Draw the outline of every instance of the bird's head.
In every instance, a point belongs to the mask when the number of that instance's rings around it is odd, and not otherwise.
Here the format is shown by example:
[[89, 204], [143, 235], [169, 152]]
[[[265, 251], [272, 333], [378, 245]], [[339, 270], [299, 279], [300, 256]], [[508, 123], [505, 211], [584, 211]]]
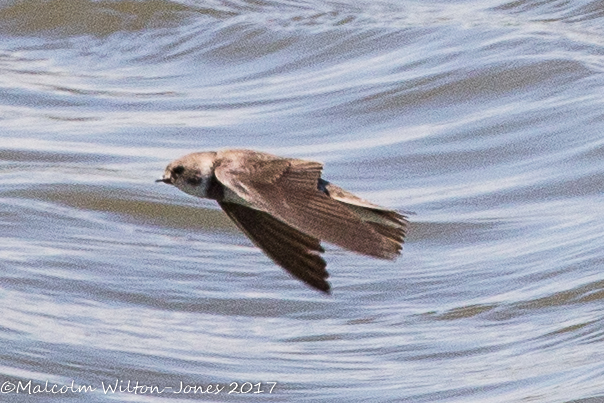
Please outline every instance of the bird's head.
[[191, 195], [204, 198], [208, 198], [208, 189], [211, 179], [214, 174], [214, 163], [217, 152], [199, 152], [186, 155], [170, 163], [167, 167], [162, 178], [155, 181], [173, 185], [182, 191]]

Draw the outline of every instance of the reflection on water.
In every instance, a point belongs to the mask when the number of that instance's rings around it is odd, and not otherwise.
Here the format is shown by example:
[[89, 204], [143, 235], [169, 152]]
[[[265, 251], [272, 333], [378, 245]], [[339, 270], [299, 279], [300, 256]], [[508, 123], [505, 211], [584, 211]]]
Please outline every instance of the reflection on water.
[[[181, 385], [224, 385], [225, 390], [205, 399], [220, 401], [238, 399], [227, 393], [230, 384], [278, 382], [272, 393], [248, 393], [245, 397], [256, 401], [595, 402], [603, 400], [602, 245], [604, 226], [601, 192], [604, 178], [602, 100], [603, 42], [602, 19], [597, 2], [394, 2], [249, 2], [36, 0], [10, 2], [0, 6], [0, 263], [0, 382], [95, 386], [94, 392], [60, 394], [87, 401], [201, 398], [200, 394], [175, 393]], [[376, 203], [414, 214], [403, 256], [395, 262], [374, 260], [326, 245], [333, 295], [323, 296], [292, 279], [246, 239], [214, 204], [154, 183], [169, 161], [189, 152], [234, 147], [249, 148], [325, 162], [324, 177]], [[117, 382], [173, 388], [140, 396], [130, 389], [104, 394], [102, 385]], [[21, 401], [13, 390], [6, 401]]]

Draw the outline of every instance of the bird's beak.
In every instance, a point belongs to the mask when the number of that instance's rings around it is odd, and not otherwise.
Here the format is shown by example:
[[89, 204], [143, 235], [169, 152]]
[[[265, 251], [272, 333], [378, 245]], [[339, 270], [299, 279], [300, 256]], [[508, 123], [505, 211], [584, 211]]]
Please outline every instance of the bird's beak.
[[166, 177], [159, 179], [155, 180], [156, 184], [158, 182], [162, 182], [168, 184], [172, 184], [171, 179], [172, 178], [167, 178]]

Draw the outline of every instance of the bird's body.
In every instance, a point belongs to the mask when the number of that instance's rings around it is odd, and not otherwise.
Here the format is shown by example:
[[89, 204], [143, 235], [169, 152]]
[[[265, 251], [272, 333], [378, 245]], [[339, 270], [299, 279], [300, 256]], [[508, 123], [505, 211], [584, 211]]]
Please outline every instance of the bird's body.
[[325, 280], [328, 276], [325, 262], [319, 254], [324, 251], [319, 242], [323, 240], [358, 253], [384, 259], [393, 259], [399, 255], [406, 231], [407, 221], [403, 215], [361, 199], [321, 178], [322, 164], [317, 162], [280, 157], [265, 153], [249, 150], [226, 150], [217, 152], [201, 152], [189, 154], [170, 163], [160, 181], [170, 184], [191, 195], [215, 200], [244, 233], [273, 260], [293, 275], [315, 288], [328, 293], [331, 285]]

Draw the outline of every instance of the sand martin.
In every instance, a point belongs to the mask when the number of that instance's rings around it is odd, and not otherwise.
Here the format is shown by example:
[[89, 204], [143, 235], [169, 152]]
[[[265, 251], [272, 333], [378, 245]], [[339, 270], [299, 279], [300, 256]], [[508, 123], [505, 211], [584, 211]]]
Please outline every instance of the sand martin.
[[395, 259], [400, 253], [408, 222], [406, 217], [392, 210], [375, 205], [340, 188], [321, 178], [323, 164], [316, 162], [282, 157], [251, 150], [226, 150], [215, 152], [197, 152], [186, 155], [168, 164], [162, 179], [156, 181], [173, 185], [188, 194], [199, 197], [216, 200], [220, 206], [242, 231], [277, 264], [312, 287], [328, 293], [330, 289], [326, 264], [320, 255], [324, 250], [319, 242], [325, 241], [357, 253], [383, 259]]

